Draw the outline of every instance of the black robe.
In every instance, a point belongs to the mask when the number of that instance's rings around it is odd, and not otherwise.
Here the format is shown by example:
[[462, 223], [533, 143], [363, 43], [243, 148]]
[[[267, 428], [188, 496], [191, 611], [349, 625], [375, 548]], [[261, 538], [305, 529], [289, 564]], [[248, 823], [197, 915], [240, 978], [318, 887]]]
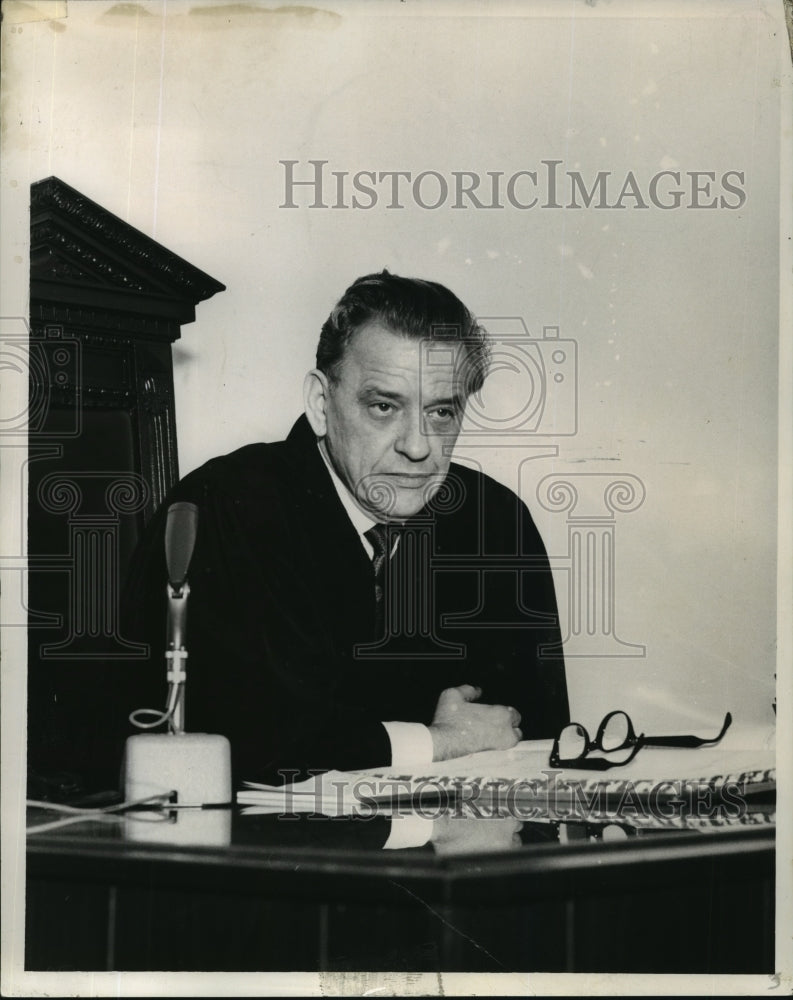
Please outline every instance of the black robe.
[[393, 567], [419, 605], [389, 625], [389, 642], [376, 634], [373, 566], [338, 497], [307, 420], [301, 416], [285, 442], [250, 445], [207, 463], [183, 479], [153, 518], [133, 560], [125, 601], [127, 638], [149, 641], [152, 659], [139, 673], [136, 708], [165, 706], [166, 574], [163, 537], [167, 506], [177, 500], [194, 502], [199, 508], [198, 536], [188, 575], [186, 730], [226, 734], [232, 745], [233, 779], [279, 782], [304, 776], [311, 770], [349, 770], [390, 764], [390, 744], [382, 722], [396, 720], [430, 723], [441, 690], [464, 682], [482, 687], [482, 702], [514, 706], [521, 713], [524, 738], [552, 738], [569, 717], [554, 586], [543, 543], [524, 504], [509, 490], [484, 475], [453, 463], [445, 486], [400, 539]]

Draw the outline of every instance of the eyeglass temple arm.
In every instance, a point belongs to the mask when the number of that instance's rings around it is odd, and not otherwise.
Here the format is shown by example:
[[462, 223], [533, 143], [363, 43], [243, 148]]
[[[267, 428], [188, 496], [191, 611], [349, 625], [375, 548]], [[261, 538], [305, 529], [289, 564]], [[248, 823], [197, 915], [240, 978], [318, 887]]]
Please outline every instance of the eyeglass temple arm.
[[722, 729], [715, 738], [702, 738], [691, 735], [677, 736], [644, 736], [645, 745], [685, 748], [693, 748], [719, 742], [727, 731], [732, 721], [731, 713], [727, 712]]

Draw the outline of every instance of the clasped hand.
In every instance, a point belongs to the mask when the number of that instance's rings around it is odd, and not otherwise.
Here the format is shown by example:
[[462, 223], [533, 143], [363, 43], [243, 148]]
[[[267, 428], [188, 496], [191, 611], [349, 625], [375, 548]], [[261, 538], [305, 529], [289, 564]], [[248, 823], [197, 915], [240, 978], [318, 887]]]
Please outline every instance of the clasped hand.
[[442, 761], [484, 750], [513, 748], [522, 738], [520, 727], [521, 717], [515, 708], [507, 706], [479, 704], [478, 700], [482, 694], [481, 688], [466, 684], [444, 690], [439, 697], [432, 723], [429, 728], [433, 742], [433, 760]]

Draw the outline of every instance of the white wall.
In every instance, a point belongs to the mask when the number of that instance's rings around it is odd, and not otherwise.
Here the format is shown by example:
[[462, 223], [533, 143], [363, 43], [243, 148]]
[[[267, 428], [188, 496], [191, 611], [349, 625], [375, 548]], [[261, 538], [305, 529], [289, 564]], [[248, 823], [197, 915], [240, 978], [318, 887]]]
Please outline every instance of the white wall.
[[[579, 430], [575, 436], [541, 439], [559, 452], [525, 462], [539, 438], [517, 439], [517, 446], [459, 450], [525, 494], [554, 557], [567, 555], [567, 516], [538, 505], [535, 486], [548, 473], [638, 476], [647, 493], [642, 506], [615, 518], [617, 629], [623, 640], [646, 645], [646, 657], [571, 657], [569, 667], [574, 717], [592, 725], [611, 707], [627, 707], [645, 731], [709, 729], [730, 709], [739, 725], [770, 724], [775, 665], [780, 74], [784, 51], [781, 3], [628, 4], [374, 3], [281, 8], [276, 4], [68, 1], [63, 17], [4, 24], [3, 315], [24, 315], [27, 289], [26, 202], [30, 181], [54, 174], [229, 286], [203, 306], [175, 349], [181, 472], [250, 440], [281, 438], [300, 411], [302, 374], [311, 366], [318, 329], [336, 298], [356, 275], [383, 268], [444, 281], [483, 317], [523, 316], [533, 337], [552, 324], [579, 344]], [[738, 208], [623, 209], [455, 209], [386, 208], [384, 194], [372, 210], [285, 209], [283, 160], [330, 160], [328, 169], [355, 171], [542, 171], [541, 161], [555, 159], [592, 182], [598, 170], [612, 171], [611, 204], [630, 170], [647, 196], [647, 182], [659, 170], [742, 172], [745, 203]], [[569, 575], [558, 557], [557, 583], [563, 604]]]

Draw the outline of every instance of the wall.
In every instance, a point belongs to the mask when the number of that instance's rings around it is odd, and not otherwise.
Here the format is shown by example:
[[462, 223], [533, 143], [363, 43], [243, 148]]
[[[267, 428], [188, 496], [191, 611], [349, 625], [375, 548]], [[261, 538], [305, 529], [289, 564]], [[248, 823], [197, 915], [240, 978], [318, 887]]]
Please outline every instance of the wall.
[[[574, 717], [593, 726], [610, 707], [626, 707], [644, 731], [709, 730], [731, 709], [738, 728], [772, 723], [776, 639], [778, 259], [781, 8], [774, 4], [526, 4], [380, 3], [281, 7], [266, 3], [110, 2], [52, 4], [46, 21], [7, 16], [4, 27], [3, 316], [24, 315], [27, 277], [26, 198], [30, 181], [54, 174], [228, 285], [226, 292], [203, 304], [175, 350], [181, 472], [250, 440], [281, 438], [301, 409], [301, 377], [311, 365], [318, 329], [336, 298], [355, 276], [384, 267], [445, 282], [498, 332], [508, 317], [522, 317], [534, 339], [549, 325], [578, 346], [577, 401], [547, 392], [545, 420], [578, 421], [575, 435], [504, 433], [462, 438], [458, 453], [521, 491], [534, 512], [553, 558], [561, 603], [567, 608], [569, 511], [546, 509], [536, 495], [546, 475], [575, 476], [583, 495], [574, 514], [613, 515], [602, 502], [604, 478], [633, 477], [638, 507], [613, 514], [616, 633], [644, 650], [592, 641], [599, 654], [568, 658]], [[313, 158], [348, 174], [343, 202], [351, 206], [351, 175], [361, 171], [398, 171], [477, 172], [486, 184], [487, 172], [502, 171], [501, 207], [422, 208], [406, 185], [401, 208], [392, 208], [384, 183], [372, 208], [308, 208], [312, 193], [301, 187], [286, 209], [284, 159], [305, 179]], [[559, 160], [559, 203], [570, 205], [570, 174], [578, 170], [588, 188], [607, 170], [602, 207], [550, 207], [545, 161]], [[526, 384], [516, 372], [501, 371], [485, 398], [490, 413], [513, 414]], [[540, 205], [522, 210], [506, 199], [506, 181], [518, 171], [537, 171]], [[670, 176], [660, 179], [654, 202], [649, 183], [662, 170], [681, 171], [682, 205], [673, 209]], [[514, 181], [513, 201], [529, 203], [533, 181], [524, 175]], [[692, 192], [692, 170], [715, 173], [711, 191]], [[428, 205], [439, 190], [430, 176], [418, 191]], [[336, 200], [329, 174], [324, 202]]]

